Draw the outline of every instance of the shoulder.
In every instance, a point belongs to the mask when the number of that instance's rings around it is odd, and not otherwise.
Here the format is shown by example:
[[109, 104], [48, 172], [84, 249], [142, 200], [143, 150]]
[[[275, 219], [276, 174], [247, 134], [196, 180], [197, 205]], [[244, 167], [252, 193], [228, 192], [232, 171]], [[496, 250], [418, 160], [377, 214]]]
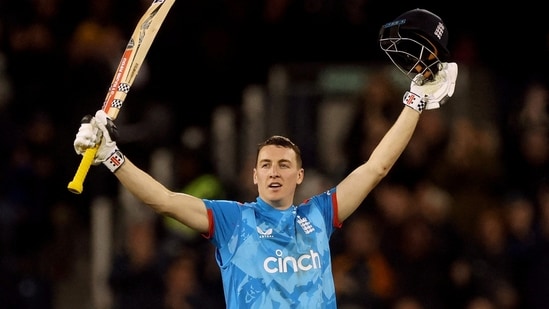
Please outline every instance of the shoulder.
[[332, 187], [332, 188], [304, 200], [299, 206], [300, 207], [310, 205], [308, 206], [322, 204], [328, 203], [331, 204], [333, 199], [335, 199], [336, 195], [336, 187]]
[[245, 206], [251, 203], [245, 203], [232, 200], [212, 199], [203, 199], [203, 200], [207, 207], [212, 206], [220, 206], [229, 207], [234, 206], [238, 207]]
[[257, 209], [257, 202], [242, 202], [231, 200], [217, 200], [203, 199], [207, 209], [211, 210], [215, 213], [221, 212], [226, 213], [240, 213], [248, 209]]

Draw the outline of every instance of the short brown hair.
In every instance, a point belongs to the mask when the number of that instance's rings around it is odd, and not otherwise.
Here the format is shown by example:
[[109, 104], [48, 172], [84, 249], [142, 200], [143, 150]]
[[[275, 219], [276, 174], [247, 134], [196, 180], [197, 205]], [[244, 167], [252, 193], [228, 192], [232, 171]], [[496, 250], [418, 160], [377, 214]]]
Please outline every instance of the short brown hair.
[[260, 150], [264, 147], [269, 145], [273, 145], [291, 149], [295, 152], [298, 169], [302, 167], [302, 162], [301, 151], [299, 147], [288, 138], [284, 136], [277, 135], [273, 135], [258, 145], [256, 158], [258, 158]]

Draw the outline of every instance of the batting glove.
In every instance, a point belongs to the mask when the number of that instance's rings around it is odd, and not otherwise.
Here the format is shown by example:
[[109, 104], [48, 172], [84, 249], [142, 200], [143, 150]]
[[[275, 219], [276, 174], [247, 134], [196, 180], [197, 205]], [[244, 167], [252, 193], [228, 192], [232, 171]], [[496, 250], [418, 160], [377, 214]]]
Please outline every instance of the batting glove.
[[99, 129], [101, 140], [97, 153], [94, 159], [94, 164], [103, 163], [111, 172], [115, 172], [125, 161], [125, 158], [116, 145], [116, 140], [118, 137], [118, 133], [117, 128], [114, 123], [103, 110], [98, 110], [93, 118], [95, 126]]
[[101, 139], [99, 133], [99, 129], [91, 122], [95, 121], [91, 115], [87, 115], [82, 118], [79, 130], [77, 134], [73, 143], [74, 148], [77, 154], [83, 155], [87, 149], [95, 147]]
[[421, 113], [424, 110], [436, 109], [443, 105], [454, 93], [458, 72], [458, 67], [456, 63], [441, 63], [439, 71], [432, 80], [429, 80], [424, 83], [424, 75], [418, 74], [411, 83], [410, 90], [406, 92], [403, 98], [403, 103], [408, 106]]

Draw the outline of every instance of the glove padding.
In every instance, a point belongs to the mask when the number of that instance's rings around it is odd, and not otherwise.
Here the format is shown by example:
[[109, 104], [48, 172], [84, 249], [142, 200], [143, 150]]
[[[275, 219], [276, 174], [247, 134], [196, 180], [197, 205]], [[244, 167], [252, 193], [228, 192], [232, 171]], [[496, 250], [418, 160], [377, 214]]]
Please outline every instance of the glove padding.
[[98, 110], [94, 117], [87, 115], [82, 119], [80, 127], [73, 144], [76, 154], [83, 155], [87, 149], [91, 148], [98, 147], [96, 154], [92, 163], [93, 165], [97, 165], [110, 159], [114, 153], [119, 152], [116, 144], [116, 140], [118, 136], [118, 132], [116, 127], [113, 122], [103, 110]]
[[436, 109], [443, 105], [454, 93], [458, 72], [458, 68], [457, 64], [452, 62], [453, 63], [441, 63], [439, 70], [432, 80], [427, 81], [423, 84], [424, 78], [421, 74], [417, 75], [411, 83], [410, 90], [406, 92], [403, 98], [403, 103], [419, 112], [426, 110]]
[[97, 143], [101, 140], [99, 135], [99, 129], [91, 122], [95, 122], [92, 115], [87, 115], [82, 118], [80, 127], [78, 132], [73, 143], [74, 148], [77, 154], [83, 155], [88, 148], [94, 148]]
[[98, 160], [99, 162], [108, 163], [107, 161], [112, 158], [114, 154], [119, 152], [116, 142], [118, 136], [118, 132], [117, 128], [112, 120], [103, 110], [98, 110], [95, 115], [95, 123], [99, 130], [101, 134], [101, 142], [98, 149], [95, 160]]

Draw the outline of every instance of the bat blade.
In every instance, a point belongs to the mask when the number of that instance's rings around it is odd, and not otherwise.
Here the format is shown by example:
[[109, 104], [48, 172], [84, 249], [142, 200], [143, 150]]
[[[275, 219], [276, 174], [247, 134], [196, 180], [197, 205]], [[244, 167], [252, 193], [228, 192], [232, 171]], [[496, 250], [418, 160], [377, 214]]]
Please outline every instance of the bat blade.
[[[116, 119], [129, 91], [156, 36], [169, 11], [176, 0], [153, 0], [151, 5], [139, 20], [127, 44], [103, 103], [102, 108], [111, 119]], [[84, 154], [72, 181], [68, 183], [68, 190], [73, 193], [78, 194], [82, 193], [84, 181], [97, 151], [97, 147], [86, 150]]]

